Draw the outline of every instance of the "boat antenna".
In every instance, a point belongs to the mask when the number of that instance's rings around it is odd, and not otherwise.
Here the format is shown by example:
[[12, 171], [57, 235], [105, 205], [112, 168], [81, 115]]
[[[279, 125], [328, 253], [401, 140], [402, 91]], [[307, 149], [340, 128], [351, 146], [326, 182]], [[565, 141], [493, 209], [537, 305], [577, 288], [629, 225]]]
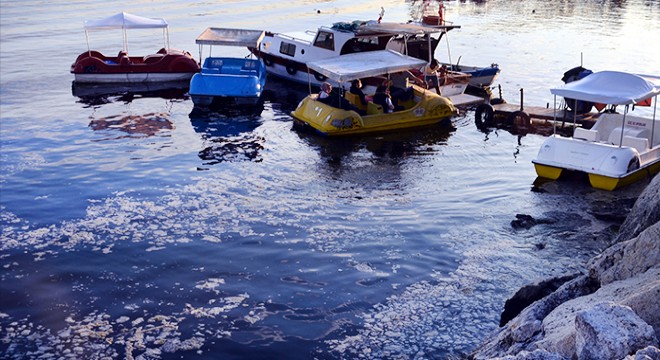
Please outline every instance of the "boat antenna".
[[449, 41], [448, 36], [448, 31], [446, 30], [444, 30], [445, 37], [447, 45], [448, 59], [448, 63], [451, 64], [452, 64], [451, 57], [451, 53]]
[[89, 44], [88, 31], [85, 27], [85, 36], [88, 49], [89, 56], [91, 56], [91, 50]]
[[583, 52], [581, 52], [581, 61], [580, 66], [583, 67]]

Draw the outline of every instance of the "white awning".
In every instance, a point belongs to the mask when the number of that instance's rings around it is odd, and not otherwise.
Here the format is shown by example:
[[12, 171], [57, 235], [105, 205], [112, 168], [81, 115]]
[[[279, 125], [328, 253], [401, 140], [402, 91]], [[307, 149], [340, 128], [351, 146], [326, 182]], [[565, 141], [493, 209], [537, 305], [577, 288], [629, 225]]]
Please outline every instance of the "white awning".
[[348, 54], [311, 62], [307, 63], [307, 67], [337, 82], [345, 82], [363, 78], [404, 71], [412, 69], [420, 68], [426, 64], [425, 61], [390, 50], [383, 50], [381, 51], [373, 51]]
[[209, 27], [201, 34], [196, 38], [196, 43], [202, 45], [216, 45], [233, 46], [258, 47], [264, 36], [265, 32], [261, 30], [218, 28]]
[[642, 75], [613, 71], [602, 71], [591, 74], [580, 80], [569, 83], [557, 88], [550, 89], [551, 93], [555, 95], [567, 98], [603, 104], [619, 105], [630, 104], [634, 104], [660, 94], [660, 78], [654, 76]]
[[105, 18], [98, 20], [89, 20], [84, 22], [84, 26], [85, 30], [96, 30], [119, 29], [135, 29], [158, 28], [167, 28], [168, 24], [163, 18], [148, 18], [135, 15], [124, 12]]

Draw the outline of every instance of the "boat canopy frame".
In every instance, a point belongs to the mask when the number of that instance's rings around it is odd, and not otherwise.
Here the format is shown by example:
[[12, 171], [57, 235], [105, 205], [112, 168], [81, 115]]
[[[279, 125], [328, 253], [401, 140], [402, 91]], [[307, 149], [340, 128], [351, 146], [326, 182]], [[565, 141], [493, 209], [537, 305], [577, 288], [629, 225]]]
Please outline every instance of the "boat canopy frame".
[[[640, 75], [631, 73], [615, 71], [599, 71], [581, 79], [550, 90], [554, 97], [554, 132], [556, 136], [557, 112], [557, 96], [576, 101], [585, 101], [609, 105], [625, 105], [621, 128], [621, 138], [618, 145], [621, 147], [627, 115], [630, 105], [634, 105], [652, 98], [654, 104], [652, 121], [650, 149], [656, 146], [653, 142], [655, 130], [658, 94], [660, 96], [660, 77], [649, 75]], [[576, 121], [577, 113], [574, 113], [574, 126]]]
[[122, 29], [122, 51], [128, 51], [128, 46], [127, 29], [163, 29], [164, 48], [169, 51], [170, 43], [168, 25], [167, 21], [162, 18], [148, 18], [124, 12], [122, 12], [109, 17], [97, 20], [85, 20], [83, 26], [85, 34], [88, 50], [91, 54], [91, 49], [89, 43], [89, 30], [113, 30]]
[[244, 29], [226, 28], [208, 27], [196, 38], [196, 42], [199, 46], [199, 58], [201, 63], [203, 57], [202, 50], [204, 45], [208, 45], [210, 47], [209, 56], [211, 56], [213, 46], [233, 46], [260, 49], [260, 45], [265, 35], [265, 30], [260, 30]]
[[340, 84], [354, 80], [386, 74], [400, 72], [423, 66], [427, 63], [423, 60], [406, 55], [400, 53], [392, 50], [387, 49], [383, 50], [364, 52], [360, 52], [337, 56], [307, 63], [309, 91], [311, 95], [311, 72], [314, 71]]

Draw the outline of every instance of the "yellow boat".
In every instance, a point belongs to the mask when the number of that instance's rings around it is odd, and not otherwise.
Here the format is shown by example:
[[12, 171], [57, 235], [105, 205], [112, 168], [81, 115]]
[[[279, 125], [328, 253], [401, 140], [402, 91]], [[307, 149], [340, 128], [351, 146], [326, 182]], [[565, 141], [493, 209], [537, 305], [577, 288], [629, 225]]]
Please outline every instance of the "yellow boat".
[[630, 105], [650, 105], [652, 98], [657, 107], [657, 97], [660, 93], [660, 77], [638, 75], [612, 71], [601, 71], [590, 75], [582, 79], [550, 90], [556, 96], [562, 96], [573, 101], [585, 101], [602, 104], [625, 105], [624, 113], [601, 113], [591, 129], [576, 127], [572, 137], [564, 137], [556, 134], [546, 139], [533, 162], [537, 175], [541, 178], [556, 180], [566, 171], [574, 171], [587, 173], [591, 187], [611, 191], [642, 179], [652, 177], [660, 171], [660, 120], [655, 119], [655, 108], [653, 119], [628, 115]]
[[[318, 100], [318, 94], [311, 94], [303, 99], [291, 114], [297, 124], [309, 127], [322, 134], [330, 136], [362, 134], [403, 129], [435, 124], [449, 119], [459, 112], [449, 99], [412, 84], [413, 97], [405, 103], [399, 105], [403, 106], [403, 110], [388, 113], [384, 112], [381, 106], [370, 102], [362, 115], [353, 110], [346, 110], [326, 104]], [[322, 74], [335, 83], [340, 85], [354, 80], [399, 72], [423, 66], [426, 62], [389, 50], [344, 55], [334, 58], [308, 63], [308, 68]], [[360, 107], [355, 95], [346, 92], [345, 98], [355, 106]]]

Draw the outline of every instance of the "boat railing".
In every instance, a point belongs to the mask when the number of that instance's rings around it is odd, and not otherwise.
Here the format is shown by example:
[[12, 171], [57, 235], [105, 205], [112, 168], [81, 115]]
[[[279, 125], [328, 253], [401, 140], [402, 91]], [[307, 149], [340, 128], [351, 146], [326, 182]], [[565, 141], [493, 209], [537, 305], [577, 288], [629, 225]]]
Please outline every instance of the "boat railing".
[[[312, 42], [308, 40], [293, 36], [294, 35], [280, 33], [279, 36], [285, 39], [301, 42], [311, 45]], [[305, 32], [308, 33], [310, 32], [309, 30]], [[312, 32], [311, 33], [312, 35], [316, 33]]]

